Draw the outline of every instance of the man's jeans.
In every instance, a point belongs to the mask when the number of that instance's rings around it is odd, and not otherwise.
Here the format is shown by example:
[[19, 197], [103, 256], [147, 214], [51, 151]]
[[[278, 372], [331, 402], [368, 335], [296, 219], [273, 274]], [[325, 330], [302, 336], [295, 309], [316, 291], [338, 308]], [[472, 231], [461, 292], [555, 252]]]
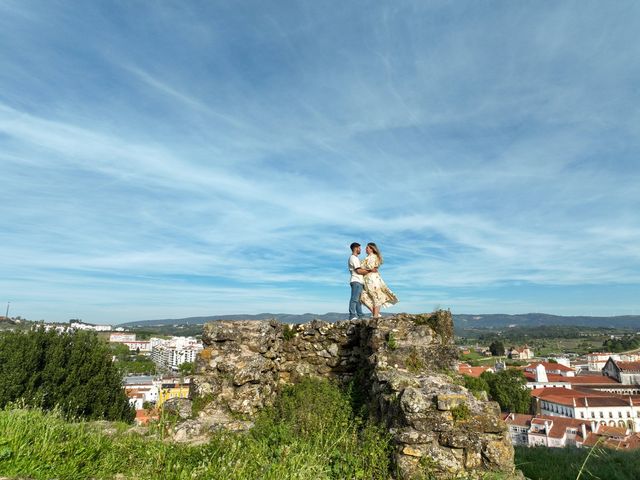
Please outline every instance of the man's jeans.
[[358, 282], [351, 282], [351, 296], [349, 306], [349, 318], [359, 317], [363, 317], [362, 309], [362, 305], [360, 301], [360, 297], [363, 290], [363, 284]]

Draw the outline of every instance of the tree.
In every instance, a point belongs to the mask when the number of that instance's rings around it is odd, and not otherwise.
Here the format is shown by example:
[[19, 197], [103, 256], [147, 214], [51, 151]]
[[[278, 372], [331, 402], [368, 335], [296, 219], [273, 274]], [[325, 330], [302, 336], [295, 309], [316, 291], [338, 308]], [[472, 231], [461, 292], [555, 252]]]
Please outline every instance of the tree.
[[505, 354], [505, 348], [503, 342], [499, 340], [495, 340], [490, 344], [489, 349], [493, 356], [504, 356]]
[[474, 377], [467, 375], [463, 375], [465, 383], [465, 387], [473, 392], [478, 392], [485, 391], [488, 395], [490, 392], [489, 385], [485, 378], [479, 377]]
[[120, 360], [126, 360], [131, 354], [129, 347], [122, 343], [114, 342], [109, 344], [109, 347], [113, 355], [117, 357]]
[[59, 334], [52, 330], [48, 332], [42, 328], [28, 332], [6, 332], [0, 336], [0, 408], [12, 402], [23, 400], [27, 405], [50, 409], [58, 406], [68, 417], [132, 421], [135, 414], [122, 387], [122, 379], [119, 371], [111, 360], [111, 352], [107, 344], [99, 339], [95, 332], [83, 331]]
[[194, 375], [195, 373], [195, 363], [193, 362], [185, 362], [179, 365], [179, 370], [182, 375], [187, 376]]
[[508, 369], [497, 373], [483, 372], [480, 377], [485, 380], [489, 387], [489, 393], [492, 399], [498, 402], [502, 410], [517, 413], [529, 413], [531, 402], [530, 390], [526, 388], [526, 379], [522, 371], [513, 369]]

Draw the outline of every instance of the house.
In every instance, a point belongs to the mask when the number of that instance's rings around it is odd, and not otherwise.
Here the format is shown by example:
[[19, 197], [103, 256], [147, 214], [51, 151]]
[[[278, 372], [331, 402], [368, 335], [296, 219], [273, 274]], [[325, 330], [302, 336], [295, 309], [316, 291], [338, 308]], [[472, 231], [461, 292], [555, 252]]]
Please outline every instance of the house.
[[534, 357], [534, 352], [526, 344], [523, 348], [511, 347], [506, 355], [512, 359], [517, 360], [530, 359]]
[[560, 448], [570, 446], [582, 446], [586, 437], [593, 431], [589, 422], [566, 418], [541, 415], [531, 415], [508, 413], [503, 418], [508, 426], [509, 434], [514, 445], [541, 446]]
[[540, 415], [546, 415], [554, 417], [564, 417], [590, 421], [594, 430], [596, 425], [604, 425], [614, 427], [628, 428], [634, 432], [640, 432], [640, 396], [629, 395], [625, 396], [581, 388], [568, 389], [552, 387], [532, 390], [531, 395], [534, 400], [535, 412]]
[[564, 377], [571, 377], [575, 376], [575, 372], [572, 368], [559, 363], [547, 362], [534, 362], [524, 367], [524, 372], [535, 373], [538, 366], [542, 366], [547, 374], [560, 375]]
[[188, 398], [190, 388], [189, 384], [173, 383], [164, 383], [161, 387], [156, 405], [159, 409], [164, 402], [172, 398]]
[[124, 333], [118, 332], [120, 333], [111, 333], [109, 338], [109, 342], [112, 343], [116, 343], [129, 342], [136, 341], [136, 334], [134, 333]]
[[584, 420], [562, 418], [553, 416], [516, 414], [509, 413], [504, 416], [513, 445], [560, 447], [574, 446], [579, 447], [592, 447], [597, 445], [614, 449], [631, 450], [640, 448], [640, 433], [634, 432], [625, 427], [614, 427]]
[[129, 398], [130, 403], [138, 408], [142, 408], [144, 403], [155, 403], [158, 401], [159, 389], [156, 381], [151, 376], [130, 376], [124, 378], [124, 386], [125, 392]]
[[587, 355], [587, 362], [589, 371], [601, 372], [610, 358], [616, 361], [631, 362], [640, 361], [640, 355], [636, 354], [616, 354], [609, 352], [595, 352]]
[[129, 400], [129, 404], [136, 410], [141, 410], [144, 406], [144, 394], [140, 392], [132, 390], [127, 390], [126, 393]]
[[640, 385], [640, 361], [618, 361], [610, 357], [605, 364], [602, 370], [603, 374], [608, 377], [613, 378], [623, 385]]
[[136, 409], [136, 413], [135, 422], [138, 425], [147, 425], [150, 421], [159, 420], [159, 411], [156, 409]]
[[[576, 387], [585, 387], [604, 390], [612, 388], [616, 388], [620, 386], [616, 380], [600, 374], [584, 374], [576, 375], [574, 371], [565, 365], [543, 362], [538, 362], [524, 367], [523, 372], [527, 382], [526, 387], [532, 389], [557, 387], [570, 389]], [[617, 392], [620, 393], [628, 393], [632, 394], [637, 392], [630, 391], [628, 392]], [[547, 367], [552, 368], [551, 372], [547, 371]], [[640, 388], [639, 388], [637, 393], [640, 393]]]

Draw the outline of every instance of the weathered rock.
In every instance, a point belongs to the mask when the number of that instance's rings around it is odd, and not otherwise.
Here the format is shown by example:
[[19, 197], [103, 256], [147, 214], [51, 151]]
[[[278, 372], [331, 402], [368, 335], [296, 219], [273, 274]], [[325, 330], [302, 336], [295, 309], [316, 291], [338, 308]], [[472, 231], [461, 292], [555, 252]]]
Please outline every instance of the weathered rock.
[[400, 400], [402, 409], [407, 415], [412, 416], [416, 414], [425, 414], [428, 410], [432, 409], [432, 403], [428, 401], [424, 394], [420, 390], [410, 387], [405, 389], [401, 395]]
[[172, 432], [172, 437], [173, 441], [181, 443], [193, 443], [197, 444], [206, 442], [207, 438], [206, 433], [206, 428], [204, 424], [196, 420], [187, 420], [180, 423], [175, 426]]
[[175, 415], [181, 420], [185, 420], [191, 417], [192, 413], [192, 402], [190, 399], [182, 398], [171, 398], [164, 402], [162, 407], [164, 412]]
[[[449, 375], [457, 360], [457, 350], [453, 343], [453, 324], [450, 312], [439, 311], [432, 314], [415, 315], [401, 314], [376, 320], [349, 321], [330, 323], [318, 321], [286, 327], [274, 321], [220, 321], [205, 325], [203, 336], [205, 347], [197, 360], [197, 374], [192, 380], [191, 397], [204, 396], [212, 401], [198, 416], [199, 428], [188, 422], [176, 430], [174, 437], [198, 440], [208, 432], [218, 428], [241, 430], [250, 429], [252, 415], [273, 401], [280, 385], [311, 376], [333, 378], [345, 383], [355, 378], [368, 391], [372, 415], [391, 432], [395, 446], [394, 462], [402, 478], [422, 477], [449, 478], [454, 476], [472, 479], [480, 478], [488, 471], [503, 472], [503, 479], [520, 478], [513, 465], [513, 449], [495, 403], [479, 400], [463, 387], [454, 383]], [[465, 405], [464, 416], [454, 416], [459, 405]]]
[[437, 406], [438, 410], [447, 411], [466, 402], [467, 396], [462, 394], [452, 394], [443, 394], [437, 395]]

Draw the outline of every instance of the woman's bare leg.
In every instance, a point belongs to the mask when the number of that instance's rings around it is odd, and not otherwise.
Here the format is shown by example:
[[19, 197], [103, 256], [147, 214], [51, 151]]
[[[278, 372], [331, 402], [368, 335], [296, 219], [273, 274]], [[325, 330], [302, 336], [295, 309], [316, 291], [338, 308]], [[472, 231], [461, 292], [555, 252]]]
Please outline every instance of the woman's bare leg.
[[380, 316], [380, 307], [378, 306], [374, 306], [372, 310], [372, 314], [374, 318]]

